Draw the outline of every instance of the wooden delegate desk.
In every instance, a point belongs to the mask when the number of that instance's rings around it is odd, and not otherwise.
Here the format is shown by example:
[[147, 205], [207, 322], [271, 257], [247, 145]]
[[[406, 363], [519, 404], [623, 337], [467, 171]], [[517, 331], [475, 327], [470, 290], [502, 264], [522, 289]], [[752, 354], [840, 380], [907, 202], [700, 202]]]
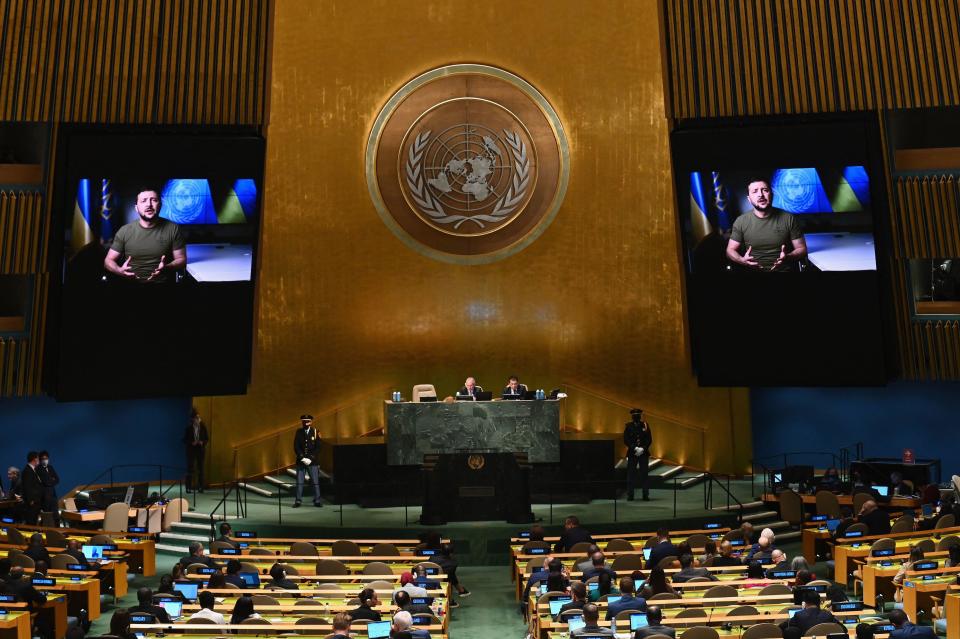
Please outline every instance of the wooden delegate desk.
[[[919, 498], [915, 497], [906, 497], [896, 496], [891, 498], [889, 502], [876, 502], [881, 509], [891, 509], [895, 508], [904, 509], [916, 509], [920, 508], [921, 502]], [[840, 494], [836, 496], [840, 506], [853, 506], [853, 495], [844, 494]], [[771, 504], [779, 504], [779, 496], [768, 493], [762, 494], [762, 501]], [[806, 506], [812, 505], [816, 506], [816, 499], [815, 495], [803, 494], [801, 496], [802, 504]]]
[[901, 590], [903, 609], [911, 621], [916, 622], [918, 612], [922, 610], [926, 613], [930, 613], [934, 604], [933, 597], [943, 598], [945, 592], [957, 583], [957, 577], [960, 572], [960, 568], [941, 568], [931, 571], [907, 571]]
[[[733, 626], [747, 626], [762, 623], [771, 623], [776, 624], [789, 619], [789, 614], [774, 611], [767, 614], [736, 616], [729, 616], [719, 613], [706, 617], [664, 617], [664, 625], [676, 628], [678, 638], [685, 628], [691, 626], [715, 626], [729, 624]], [[568, 627], [567, 623], [555, 621], [551, 618], [543, 621], [536, 635], [545, 639], [552, 636], [554, 632], [565, 632]], [[867, 611], [847, 611], [831, 613], [840, 621], [865, 618], [871, 618], [877, 616]], [[601, 619], [597, 622], [600, 627], [611, 627], [612, 621]], [[853, 635], [854, 628], [847, 625]], [[716, 628], [719, 632], [722, 628]]]
[[[14, 527], [26, 537], [35, 532], [44, 534], [48, 531], [54, 531], [65, 536], [68, 540], [75, 540], [82, 545], [87, 544], [92, 536], [102, 534], [109, 536], [118, 550], [127, 555], [128, 568], [145, 576], [154, 576], [156, 572], [156, 542], [152, 534], [147, 534], [120, 532], [108, 532], [97, 530], [19, 525]], [[3, 531], [0, 535], [0, 548], [18, 548], [22, 550], [26, 548], [26, 544], [20, 545], [9, 544], [8, 536]], [[46, 545], [51, 556], [66, 551], [62, 547]]]
[[[332, 544], [342, 540], [336, 539], [290, 538], [273, 537], [251, 538], [244, 538], [230, 537], [231, 542], [241, 551], [241, 555], [245, 555], [255, 548], [263, 548], [279, 554], [288, 554], [292, 543], [303, 542], [312, 544], [317, 550], [321, 557], [328, 558], [332, 555]], [[361, 551], [371, 551], [374, 546], [382, 543], [391, 544], [401, 552], [401, 556], [416, 556], [413, 551], [422, 543], [415, 539], [365, 539], [361, 540], [349, 540], [361, 547]], [[440, 543], [450, 543], [449, 539], [445, 538]], [[425, 555], [423, 560], [428, 560]]]
[[946, 593], [944, 601], [944, 618], [946, 619], [947, 633], [947, 639], [960, 639], [960, 586], [951, 586]]
[[0, 638], [5, 639], [31, 639], [31, 616], [29, 612], [25, 610], [15, 610], [11, 609], [5, 614], [0, 616]]
[[927, 531], [920, 531], [860, 537], [846, 537], [835, 540], [833, 547], [833, 554], [835, 565], [834, 581], [847, 586], [850, 569], [850, 562], [856, 558], [864, 558], [870, 555], [872, 544], [879, 539], [890, 538], [896, 542], [896, 554], [904, 554], [909, 552], [910, 546], [924, 539], [931, 539], [935, 541], [945, 536], [960, 534], [960, 527], [951, 527]]
[[[150, 534], [162, 533], [162, 520], [163, 506], [154, 505], [146, 508], [139, 508], [131, 507], [128, 514], [128, 518], [136, 518], [139, 522], [142, 512], [145, 519], [146, 528]], [[102, 524], [105, 518], [105, 510], [72, 510], [60, 509], [60, 515], [63, 520], [80, 524]]]
[[[431, 561], [429, 557], [399, 556], [328, 556], [322, 557], [298, 555], [234, 555], [210, 554], [209, 557], [218, 563], [223, 564], [232, 559], [257, 567], [259, 573], [268, 574], [270, 568], [276, 563], [284, 563], [295, 567], [301, 576], [310, 576], [316, 574], [316, 564], [322, 560], [335, 560], [344, 564], [348, 570], [356, 576], [362, 575], [363, 570], [369, 563], [376, 562], [387, 563], [397, 576], [408, 571], [417, 565]], [[379, 575], [363, 575], [375, 579]]]
[[[332, 623], [312, 624], [298, 624], [283, 617], [263, 616], [270, 623], [261, 625], [229, 624], [205, 624], [184, 622], [172, 624], [130, 624], [131, 631], [144, 633], [152, 637], [160, 637], [176, 632], [178, 636], [193, 637], [200, 639], [210, 639], [233, 635], [255, 634], [265, 636], [280, 634], [294, 634], [325, 638], [333, 632]], [[431, 638], [446, 639], [441, 625], [417, 626], [416, 628], [429, 631]], [[351, 637], [366, 636], [366, 622], [358, 621], [351, 626]]]

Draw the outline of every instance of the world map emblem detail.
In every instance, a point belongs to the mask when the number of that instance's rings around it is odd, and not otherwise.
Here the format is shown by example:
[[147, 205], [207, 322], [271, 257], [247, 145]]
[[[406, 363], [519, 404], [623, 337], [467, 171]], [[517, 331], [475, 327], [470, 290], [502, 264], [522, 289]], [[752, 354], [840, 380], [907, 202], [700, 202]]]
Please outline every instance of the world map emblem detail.
[[378, 214], [399, 239], [418, 252], [443, 261], [471, 264], [494, 262], [522, 250], [539, 236], [553, 220], [565, 193], [569, 170], [569, 151], [559, 118], [542, 95], [525, 81], [503, 70], [481, 65], [455, 65], [433, 70], [409, 82], [388, 101], [373, 126], [367, 146], [367, 182]]

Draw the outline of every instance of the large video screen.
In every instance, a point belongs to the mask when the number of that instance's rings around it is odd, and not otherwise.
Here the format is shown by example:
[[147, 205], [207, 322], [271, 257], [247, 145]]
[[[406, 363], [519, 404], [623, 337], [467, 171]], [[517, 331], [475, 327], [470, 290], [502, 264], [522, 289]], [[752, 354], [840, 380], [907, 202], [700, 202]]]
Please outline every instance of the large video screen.
[[876, 271], [876, 258], [868, 172], [863, 165], [839, 166], [822, 165], [815, 167], [766, 167], [749, 170], [724, 170], [694, 171], [690, 172], [689, 205], [686, 226], [690, 270], [743, 270], [759, 272]]
[[56, 229], [51, 235], [51, 257], [59, 274], [51, 306], [55, 322], [49, 322], [46, 375], [47, 390], [61, 399], [82, 399], [244, 393], [250, 369], [254, 285], [261, 210], [264, 140], [254, 131], [212, 127], [192, 131], [168, 127], [122, 128], [63, 126], [58, 146], [54, 201]]
[[886, 198], [882, 184], [883, 168], [876, 125], [866, 117], [852, 116], [833, 121], [801, 119], [702, 122], [677, 128], [671, 137], [694, 369], [701, 384], [735, 386], [882, 384], [887, 378], [888, 345], [883, 328], [888, 310], [883, 282], [882, 222], [886, 219]]

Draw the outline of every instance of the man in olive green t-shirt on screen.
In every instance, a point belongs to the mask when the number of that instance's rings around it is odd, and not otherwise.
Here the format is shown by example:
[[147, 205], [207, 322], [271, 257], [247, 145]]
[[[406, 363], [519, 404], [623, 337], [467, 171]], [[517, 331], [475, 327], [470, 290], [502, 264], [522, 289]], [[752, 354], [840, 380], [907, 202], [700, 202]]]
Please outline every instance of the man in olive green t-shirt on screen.
[[123, 226], [118, 230], [104, 262], [106, 270], [123, 279], [140, 283], [167, 283], [175, 281], [175, 272], [186, 267], [187, 259], [184, 239], [177, 224], [159, 217], [161, 206], [160, 191], [153, 188], [144, 188], [137, 193], [135, 206], [139, 219]]
[[[804, 236], [794, 215], [782, 210], [773, 208], [773, 192], [768, 179], [756, 178], [747, 183], [748, 199], [753, 209], [739, 216], [734, 222], [726, 253], [730, 261], [746, 268], [761, 271], [779, 271], [796, 270], [797, 264], [807, 256], [807, 248]], [[741, 249], [745, 245], [745, 250], [741, 253]]]

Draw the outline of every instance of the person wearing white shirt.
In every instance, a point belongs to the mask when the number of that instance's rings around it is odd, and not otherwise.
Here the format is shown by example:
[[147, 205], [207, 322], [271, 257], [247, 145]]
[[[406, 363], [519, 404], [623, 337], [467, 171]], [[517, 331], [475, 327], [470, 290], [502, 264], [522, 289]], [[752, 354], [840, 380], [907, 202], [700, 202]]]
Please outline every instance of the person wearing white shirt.
[[209, 591], [203, 591], [199, 593], [198, 600], [201, 610], [193, 614], [189, 619], [200, 619], [209, 620], [211, 624], [215, 624], [219, 625], [225, 623], [223, 614], [219, 613], [214, 610], [216, 603], [214, 594]]

